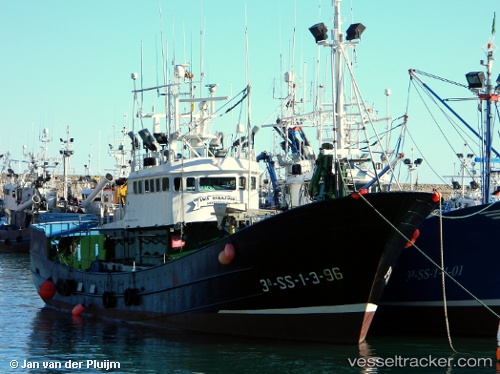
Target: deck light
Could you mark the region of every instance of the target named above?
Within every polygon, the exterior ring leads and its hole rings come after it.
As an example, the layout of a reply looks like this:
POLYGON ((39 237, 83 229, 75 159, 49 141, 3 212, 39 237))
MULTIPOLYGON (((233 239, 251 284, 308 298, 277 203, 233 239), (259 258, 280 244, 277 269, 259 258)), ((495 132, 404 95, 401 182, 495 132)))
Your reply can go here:
POLYGON ((328 35, 327 33, 328 29, 326 25, 323 23, 318 23, 309 28, 310 31, 315 38, 316 43, 328 39, 328 35))
POLYGON ((347 36, 346 35, 346 40, 350 41, 351 40, 360 39, 361 35, 366 28, 363 24, 359 23, 355 23, 357 24, 351 24, 347 30, 346 32, 347 36))
POLYGON ((466 74, 466 78, 470 89, 473 88, 483 88, 484 86, 485 80, 485 76, 483 72, 470 72, 466 74))
POLYGON ((146 129, 143 129, 138 131, 138 133, 141 138, 143 142, 143 146, 147 149, 151 151, 155 152, 157 149, 154 143, 154 139, 150 132, 146 129))
POLYGON ((156 140, 160 145, 164 145, 168 144, 168 138, 165 133, 161 132, 163 133, 154 133, 153 135, 156 140))

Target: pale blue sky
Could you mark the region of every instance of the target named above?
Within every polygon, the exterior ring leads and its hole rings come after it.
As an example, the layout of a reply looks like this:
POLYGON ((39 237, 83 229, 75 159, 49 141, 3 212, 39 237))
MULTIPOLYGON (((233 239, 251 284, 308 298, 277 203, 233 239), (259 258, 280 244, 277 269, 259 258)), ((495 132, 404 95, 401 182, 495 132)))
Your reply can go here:
MULTIPOLYGON (((195 75, 200 71, 200 30, 203 29, 205 83, 219 83, 218 95, 235 95, 250 81, 252 88, 252 124, 261 126, 280 103, 273 99, 273 82, 279 82, 284 69, 292 65, 291 50, 294 27, 296 31, 294 64, 298 73, 305 65, 312 76, 317 48, 307 28, 320 21, 329 22, 332 11, 330 0, 234 0, 230 1, 212 0, 161 1, 162 23, 159 16, 159 2, 155 0, 64 1, 60 0, 0 0, 1 47, 0 62, 1 83, 0 88, 0 153, 10 151, 13 158, 21 158, 23 143, 33 152, 40 148, 39 137, 43 128, 48 128, 53 139, 49 146, 50 153, 55 155, 59 148, 59 138, 64 137, 67 124, 75 141, 75 155, 72 159, 72 167, 76 173, 83 173, 83 165, 88 163, 88 153, 92 151, 91 170, 93 174, 102 173, 114 163, 107 153, 107 146, 113 134, 113 125, 120 129, 124 123, 124 113, 128 115, 127 126, 131 126, 132 90, 131 72, 140 72, 142 42, 144 86, 153 86, 161 76, 156 74, 160 52, 161 29, 168 48, 168 59, 172 61, 174 48, 176 62, 192 61, 195 75), (248 37, 248 77, 245 66, 246 52, 245 29, 248 37)), ((384 0, 343 0, 342 13, 346 20, 344 29, 351 23, 362 22, 366 27, 357 54, 357 79, 365 100, 375 103, 384 116, 386 106, 385 89, 390 87, 389 112, 394 117, 402 116, 406 107, 409 68, 415 68, 464 83, 464 73, 480 69, 479 60, 485 58, 481 48, 490 36, 493 13, 500 9, 497 0, 384 0)), ((451 153, 436 154, 441 144, 433 134, 432 123, 418 123, 423 129, 410 128, 417 142, 427 143, 429 150, 426 160, 436 155, 435 165, 440 175, 451 174, 454 160, 451 153)), ((262 129, 257 136, 257 150, 270 150, 271 129, 262 129)), ((420 182, 437 179, 424 163, 419 171, 420 182)), ((231 127, 239 121, 236 114, 224 125, 231 127)))

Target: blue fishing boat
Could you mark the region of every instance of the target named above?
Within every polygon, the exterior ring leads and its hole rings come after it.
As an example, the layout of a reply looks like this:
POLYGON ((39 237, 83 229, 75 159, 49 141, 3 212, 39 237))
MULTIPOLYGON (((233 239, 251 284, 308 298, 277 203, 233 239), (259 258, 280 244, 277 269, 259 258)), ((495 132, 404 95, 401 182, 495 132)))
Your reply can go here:
POLYGON ((449 333, 453 335, 476 336, 495 336, 499 324, 500 304, 500 291, 496 286, 500 280, 498 269, 500 258, 497 233, 500 229, 499 176, 500 155, 493 145, 495 120, 498 116, 499 79, 496 88, 493 83, 492 74, 495 46, 491 38, 483 49, 487 58, 480 63, 486 70, 467 73, 467 88, 474 94, 483 120, 482 131, 477 131, 451 108, 448 101, 443 99, 422 80, 423 71, 410 70, 411 79, 427 92, 431 97, 451 111, 450 116, 456 119, 479 139, 478 150, 455 154, 460 163, 460 172, 451 176, 452 197, 442 203, 439 209, 423 222, 419 228, 420 235, 415 246, 404 251, 394 268, 374 325, 374 330, 378 333, 396 332, 400 333, 437 334, 449 333))

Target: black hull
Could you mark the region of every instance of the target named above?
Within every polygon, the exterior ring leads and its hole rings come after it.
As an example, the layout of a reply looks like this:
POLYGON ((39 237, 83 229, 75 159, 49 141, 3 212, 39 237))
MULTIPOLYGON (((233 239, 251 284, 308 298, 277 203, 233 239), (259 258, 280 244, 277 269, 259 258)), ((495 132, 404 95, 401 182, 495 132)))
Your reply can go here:
POLYGON ((71 282, 74 286, 43 300, 49 305, 70 310, 77 304, 84 304, 86 313, 155 326, 170 327, 219 334, 342 343, 357 343, 364 340, 385 286, 385 276, 416 228, 434 207, 432 193, 395 192, 365 195, 371 206, 362 198, 349 197, 309 204, 266 219, 182 257, 151 268, 116 272, 93 272, 77 270, 49 260, 45 254, 47 241, 42 231, 32 230, 31 268, 37 290, 49 278, 55 283, 71 282), (217 258, 228 242, 235 246, 235 256, 230 264, 222 265, 217 258), (376 212, 378 211, 402 233, 399 233, 376 212), (131 303, 130 292, 133 288, 137 303, 131 303))
MULTIPOLYGON (((466 289, 480 301, 478 301, 449 278, 445 279, 446 304, 443 300, 443 285, 441 273, 431 262, 415 249, 403 252, 396 265, 374 321, 372 332, 379 334, 420 334, 441 335, 446 334, 445 304, 451 336, 495 336, 499 326, 498 318, 488 308, 500 315, 500 292, 496 286, 500 281, 500 273, 498 267, 500 256, 497 234, 499 228, 500 208, 499 203, 488 206, 484 205, 460 209, 444 214, 442 226, 444 268, 466 289)), ((441 264, 440 226, 438 216, 424 220, 419 229, 420 236, 415 244, 437 264, 441 264)))

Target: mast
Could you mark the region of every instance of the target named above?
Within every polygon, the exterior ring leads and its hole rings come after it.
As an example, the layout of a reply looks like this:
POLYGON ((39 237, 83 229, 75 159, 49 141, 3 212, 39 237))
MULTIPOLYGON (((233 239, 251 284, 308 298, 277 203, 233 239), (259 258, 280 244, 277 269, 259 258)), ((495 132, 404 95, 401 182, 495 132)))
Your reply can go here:
POLYGON ((68 197, 69 193, 68 186, 69 164, 69 159, 74 153, 72 146, 73 141, 74 143, 74 138, 70 138, 69 131, 70 126, 68 124, 66 132, 66 140, 63 140, 63 138, 60 138, 61 145, 60 153, 63 157, 63 196, 66 204, 68 201, 68 197))
MULTIPOLYGON (((487 57, 486 63, 481 59, 480 64, 486 68, 486 80, 483 72, 471 72, 466 74, 466 78, 469 84, 469 89, 478 94, 479 99, 486 102, 482 147, 483 151, 482 158, 475 160, 481 162, 482 168, 482 203, 487 205, 490 201, 491 187, 491 162, 492 164, 491 154, 493 150, 492 145, 492 127, 493 123, 492 118, 492 104, 498 101, 500 89, 500 77, 496 80, 499 85, 494 88, 492 84, 492 69, 494 57, 494 51, 497 49, 493 42, 496 30, 496 14, 494 14, 490 40, 486 44, 483 48, 487 57)), ((493 161, 498 162, 498 158, 493 161)))
POLYGON ((365 28, 362 24, 359 23, 350 25, 345 34, 341 32, 342 20, 340 14, 340 8, 341 0, 332 0, 332 5, 334 9, 333 26, 331 33, 331 42, 327 41, 328 35, 328 28, 324 23, 320 23, 313 26, 309 29, 315 38, 318 45, 330 48, 331 68, 331 88, 332 99, 331 108, 333 123, 333 144, 330 151, 323 150, 324 154, 328 153, 330 158, 327 168, 331 174, 333 184, 331 190, 339 198, 344 190, 344 179, 342 173, 343 166, 340 163, 340 158, 344 157, 348 144, 349 139, 345 138, 347 123, 344 95, 344 63, 349 71, 349 75, 353 79, 348 55, 345 49, 347 47, 355 47, 359 42, 360 37, 365 28))
MULTIPOLYGON (((492 127, 493 123, 492 118, 493 115, 492 110, 493 103, 498 102, 499 96, 497 92, 497 88, 494 88, 492 84, 492 70, 495 46, 492 41, 489 41, 483 49, 485 50, 487 57, 487 62, 481 61, 481 64, 486 67, 486 84, 484 88, 483 93, 479 93, 479 99, 486 102, 485 117, 484 124, 485 124, 483 144, 484 153, 481 160, 482 162, 482 173, 483 177, 482 190, 482 203, 487 205, 490 201, 491 189, 491 162, 492 164, 491 154, 493 150, 492 145, 492 127)), ((473 72, 466 75, 469 82, 469 88, 475 88, 474 84, 479 85, 475 87, 481 87, 484 82, 484 74, 479 72, 473 72), (475 77, 476 81, 472 81, 475 77)))
POLYGON ((334 116, 334 127, 336 135, 334 143, 335 156, 338 150, 343 148, 344 117, 344 103, 343 96, 342 73, 342 65, 343 39, 344 37, 341 31, 340 4, 341 0, 333 0, 334 12, 334 24, 331 33, 333 42, 331 46, 332 81, 332 93, 334 116))
POLYGON ((485 156, 486 160, 485 171, 485 178, 483 190, 483 204, 489 204, 491 183, 491 158, 492 136, 492 112, 491 110, 493 101, 498 101, 498 95, 493 95, 493 87, 491 83, 491 74, 493 59, 493 43, 489 42, 487 45, 487 61, 486 65, 487 71, 486 98, 480 100, 486 100, 486 116, 485 120, 486 124, 485 129, 485 156))

